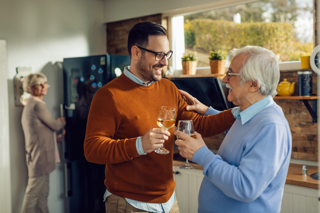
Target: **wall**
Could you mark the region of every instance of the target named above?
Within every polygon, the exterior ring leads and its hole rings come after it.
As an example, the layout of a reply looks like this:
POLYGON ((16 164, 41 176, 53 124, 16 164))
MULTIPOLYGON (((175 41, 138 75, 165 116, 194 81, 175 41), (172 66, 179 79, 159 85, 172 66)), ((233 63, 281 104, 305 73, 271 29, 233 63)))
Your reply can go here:
POLYGON ((207 4, 213 2, 220 0, 200 0, 196 1, 192 0, 183 0, 185 1, 173 0, 154 1, 146 0, 134 0, 136 1, 128 0, 108 0, 105 6, 105 22, 112 22, 127 19, 155 14, 162 13, 166 11, 176 10, 181 8, 193 6, 201 4, 207 4))
MULTIPOLYGON (((17 107, 14 105, 13 88, 13 80, 16 67, 24 66, 28 66, 32 67, 32 72, 41 72, 47 75, 51 86, 48 90, 48 94, 44 98, 51 113, 57 118, 59 114, 59 104, 63 101, 62 90, 62 77, 61 62, 64 57, 70 57, 103 54, 106 52, 105 27, 103 22, 104 6, 104 1, 100 0, 70 0, 66 1, 62 0, 30 0, 26 1, 20 0, 13 0, 9 1, 1 1, 0 6, 0 40, 6 40, 7 44, 7 66, 6 73, 0 75, 0 87, 7 86, 7 92, 4 96, 5 89, 1 89, 0 103, 7 102, 8 109, 7 113, 9 122, 5 125, 9 130, 9 141, 4 142, 10 146, 1 146, 0 154, 4 152, 8 154, 11 171, 9 180, 5 178, 6 183, 1 183, 1 185, 7 184, 11 189, 11 194, 7 191, 0 191, 0 200, 8 202, 0 202, 0 213, 9 213, 8 209, 15 213, 20 211, 27 181, 27 170, 25 161, 24 144, 24 138, 20 122, 22 107, 17 107)), ((63 189, 63 178, 61 165, 58 164, 58 169, 53 172, 50 176, 50 184, 49 207, 50 212, 63 212, 63 202, 62 197, 63 189)), ((0 155, 0 172, 1 176, 10 169, 4 169, 2 165, 7 162, 3 155, 0 155)), ((0 115, 7 112, 5 106, 1 111, 0 115)), ((1 121, 6 120, 6 117, 1 117, 1 121)), ((1 131, 6 131, 6 128, 1 128, 1 131)), ((4 66, 0 63, 0 67, 4 66)), ((4 72, 1 68, 0 72, 4 72)))
MULTIPOLYGON (((318 123, 313 123, 312 117, 302 101, 296 100, 276 100, 277 104, 282 107, 284 113, 289 123, 292 135, 292 154, 291 158, 296 159, 310 161, 318 161, 318 123)), ((295 87, 295 91, 293 95, 299 95, 298 79, 298 75, 296 71, 292 72, 281 72, 280 82, 284 80, 282 79, 286 79, 290 82, 296 82, 295 87)), ((318 94, 317 83, 317 75, 313 72, 313 94, 318 94)), ((312 103, 310 100, 309 103, 312 107, 312 103)))
POLYGON ((256 0, 196 0, 164 0, 160 1, 140 0, 107 0, 105 6, 105 16, 104 20, 106 23, 135 18, 150 15, 162 13, 165 16, 170 16, 180 14, 185 14, 190 12, 190 10, 194 12, 207 10, 218 5, 223 5, 223 6, 243 3, 255 1, 256 0))
POLYGON ((108 53, 114 54, 127 55, 129 54, 127 48, 127 42, 128 34, 131 28, 137 23, 147 21, 151 21, 156 23, 161 24, 161 18, 162 18, 161 14, 154 14, 156 15, 147 16, 120 21, 109 23, 106 24, 107 38, 107 47, 108 53))

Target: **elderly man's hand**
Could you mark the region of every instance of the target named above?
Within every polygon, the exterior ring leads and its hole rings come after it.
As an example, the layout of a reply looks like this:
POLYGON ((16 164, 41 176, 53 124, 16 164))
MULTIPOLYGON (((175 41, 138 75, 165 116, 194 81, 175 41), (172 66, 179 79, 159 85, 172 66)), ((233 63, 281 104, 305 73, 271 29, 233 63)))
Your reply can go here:
POLYGON ((189 105, 188 105, 186 109, 190 111, 191 110, 193 110, 203 115, 208 110, 208 106, 207 106, 203 104, 198 100, 194 97, 185 91, 181 90, 179 90, 180 93, 189 105))
POLYGON ((184 133, 179 131, 175 131, 175 133, 174 133, 179 139, 176 140, 175 143, 177 145, 181 156, 189 160, 192 160, 193 156, 197 150, 203 146, 206 146, 205 142, 203 141, 202 137, 199 133, 195 132, 194 133, 196 137, 196 139, 195 139, 184 133))

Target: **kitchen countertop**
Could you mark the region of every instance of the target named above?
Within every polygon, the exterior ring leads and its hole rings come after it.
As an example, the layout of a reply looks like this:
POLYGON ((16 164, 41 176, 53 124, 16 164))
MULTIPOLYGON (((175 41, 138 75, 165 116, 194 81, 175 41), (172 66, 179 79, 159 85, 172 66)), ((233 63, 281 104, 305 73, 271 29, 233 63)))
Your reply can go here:
POLYGON ((317 166, 311 166, 307 165, 307 175, 309 176, 302 176, 302 165, 296 164, 292 164, 292 162, 289 166, 288 175, 287 174, 286 184, 288 184, 306 187, 312 188, 319 189, 319 187, 320 181, 316 180, 311 178, 310 175, 319 171, 317 166))
MULTIPOLYGON (((319 189, 319 187, 320 181, 312 179, 310 175, 319 171, 317 166, 311 166, 307 165, 307 175, 309 176, 302 176, 302 165, 298 164, 294 164, 292 162, 289 166, 288 175, 287 174, 286 184, 288 184, 306 187, 317 189, 319 189)), ((173 163, 174 166, 182 166, 186 163, 183 161, 174 160, 173 163)), ((198 169, 202 170, 203 168, 197 164, 193 163, 189 163, 194 166, 198 169)))

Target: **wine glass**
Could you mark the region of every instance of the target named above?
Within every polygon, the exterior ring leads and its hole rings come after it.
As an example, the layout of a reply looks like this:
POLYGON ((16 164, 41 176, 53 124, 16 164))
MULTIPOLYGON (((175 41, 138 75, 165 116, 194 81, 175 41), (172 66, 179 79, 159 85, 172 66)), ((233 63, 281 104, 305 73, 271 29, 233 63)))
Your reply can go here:
MULTIPOLYGON (((162 106, 158 116, 157 123, 158 126, 162 129, 167 130, 175 126, 175 108, 170 106, 162 106)), ((161 154, 169 154, 167 153, 171 152, 163 147, 161 148, 157 148, 155 151, 156 153, 161 154)))
MULTIPOLYGON (((191 120, 179 120, 178 123, 177 130, 178 130, 192 137, 193 138, 195 138, 194 129, 193 121, 191 120)), ((185 165, 180 167, 180 169, 194 169, 195 167, 189 164, 188 159, 186 159, 186 161, 185 165)), ((177 137, 177 139, 180 139, 180 137, 177 137)))

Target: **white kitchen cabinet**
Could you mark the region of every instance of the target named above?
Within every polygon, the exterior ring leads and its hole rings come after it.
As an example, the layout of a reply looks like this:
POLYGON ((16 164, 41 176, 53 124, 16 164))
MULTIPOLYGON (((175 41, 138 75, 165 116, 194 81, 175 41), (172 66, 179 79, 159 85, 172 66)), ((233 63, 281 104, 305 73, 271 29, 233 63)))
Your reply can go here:
POLYGON ((320 209, 320 204, 319 206, 320 201, 318 199, 319 195, 317 189, 310 188, 308 187, 304 187, 288 184, 286 184, 284 189, 284 193, 281 208, 281 213, 318 213, 320 209))
MULTIPOLYGON (((179 206, 180 212, 187 213, 192 213, 197 212, 198 206, 198 196, 200 187, 203 177, 202 170, 196 169, 187 170, 183 169, 179 169, 179 166, 173 166, 174 177, 176 184, 175 190, 179 206)), ((288 184, 285 184, 284 193, 281 208, 281 213, 316 213, 320 212, 320 202, 318 199, 320 196, 317 189, 316 189, 288 184)))
POLYGON ((198 208, 198 196, 201 183, 204 176, 202 173, 202 170, 196 169, 192 169, 188 170, 184 169, 179 169, 179 166, 173 166, 174 177, 176 184, 175 192, 177 197, 180 212, 185 213, 193 213, 197 212, 198 208))
MULTIPOLYGON (((187 213, 192 213, 197 212, 198 206, 198 195, 200 187, 203 177, 202 170, 197 169, 187 170, 183 169, 179 169, 179 166, 173 166, 174 177, 176 184, 175 190, 179 206, 180 212, 187 213)), ((320 209, 320 202, 318 199, 320 196, 317 189, 316 189, 288 184, 286 184, 284 189, 284 193, 281 208, 281 213, 318 213, 320 209)))

